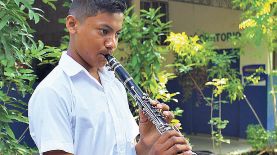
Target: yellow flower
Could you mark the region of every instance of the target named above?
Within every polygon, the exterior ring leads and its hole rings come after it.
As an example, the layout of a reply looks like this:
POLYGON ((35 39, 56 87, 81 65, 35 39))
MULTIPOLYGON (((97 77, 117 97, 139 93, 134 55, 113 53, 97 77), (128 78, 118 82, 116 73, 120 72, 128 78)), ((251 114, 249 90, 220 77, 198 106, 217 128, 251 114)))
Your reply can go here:
POLYGON ((183 48, 187 46, 188 42, 188 37, 185 32, 181 33, 174 34, 176 33, 171 32, 169 36, 166 41, 170 42, 170 46, 177 54, 182 55, 183 55, 182 50, 183 52, 183 48))
POLYGON ((191 38, 191 40, 193 44, 197 44, 197 41, 199 41, 199 38, 196 34, 195 36, 191 38))
POLYGON ((200 40, 198 36, 196 35, 192 37, 189 37, 185 32, 179 33, 174 34, 176 33, 171 32, 169 36, 166 41, 171 43, 170 44, 169 47, 180 56, 183 57, 189 55, 189 56, 193 56, 200 52, 204 49, 203 45, 198 43, 199 39, 200 40))
POLYGON ((267 27, 264 25, 262 25, 262 31, 264 34, 267 33, 267 27))
POLYGON ((240 24, 239 25, 239 29, 243 30, 244 29, 248 27, 253 27, 257 25, 255 24, 257 24, 255 20, 251 19, 248 19, 244 21, 240 24))
POLYGON ((263 5, 262 9, 258 14, 257 12, 257 16, 262 16, 260 15, 268 14, 271 10, 271 6, 270 8, 271 2, 269 2, 271 1, 267 2, 263 5))
POLYGON ((229 81, 228 80, 227 78, 223 78, 218 80, 217 79, 217 83, 220 85, 227 85, 225 84, 229 81))

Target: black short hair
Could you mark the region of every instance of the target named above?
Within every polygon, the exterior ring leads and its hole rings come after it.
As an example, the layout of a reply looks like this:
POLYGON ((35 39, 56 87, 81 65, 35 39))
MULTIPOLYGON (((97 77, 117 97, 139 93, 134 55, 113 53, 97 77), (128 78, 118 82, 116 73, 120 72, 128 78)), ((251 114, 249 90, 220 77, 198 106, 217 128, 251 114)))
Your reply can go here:
POLYGON ((125 0, 73 0, 70 7, 69 12, 70 15, 74 15, 77 19, 81 20, 91 16, 95 16, 100 12, 118 13, 122 13, 126 10, 127 6, 125 0))

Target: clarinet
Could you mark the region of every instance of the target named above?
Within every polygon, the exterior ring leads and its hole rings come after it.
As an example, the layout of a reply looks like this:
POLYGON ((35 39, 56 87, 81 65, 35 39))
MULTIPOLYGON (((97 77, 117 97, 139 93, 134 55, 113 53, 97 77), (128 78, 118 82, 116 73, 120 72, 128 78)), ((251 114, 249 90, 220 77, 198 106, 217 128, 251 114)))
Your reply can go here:
MULTIPOLYGON (((180 133, 181 133, 178 128, 167 123, 164 116, 158 111, 158 109, 151 105, 149 95, 143 92, 135 83, 132 78, 121 64, 112 56, 108 54, 109 55, 105 55, 106 60, 107 59, 109 67, 114 71, 118 78, 123 84, 127 89, 132 97, 134 98, 139 107, 153 124, 155 125, 159 133, 162 134, 167 131, 174 130, 180 133)), ((189 151, 193 155, 197 155, 195 152, 189 151)))
POLYGON ((156 127, 159 133, 162 134, 167 131, 171 130, 175 130, 179 132, 181 132, 176 127, 171 125, 166 122, 165 118, 158 109, 151 105, 149 95, 143 92, 135 83, 132 78, 125 69, 113 56, 109 55, 105 55, 106 60, 107 59, 109 67, 114 71, 118 78, 123 84, 130 94, 134 99, 138 105, 139 107, 148 118, 156 127))

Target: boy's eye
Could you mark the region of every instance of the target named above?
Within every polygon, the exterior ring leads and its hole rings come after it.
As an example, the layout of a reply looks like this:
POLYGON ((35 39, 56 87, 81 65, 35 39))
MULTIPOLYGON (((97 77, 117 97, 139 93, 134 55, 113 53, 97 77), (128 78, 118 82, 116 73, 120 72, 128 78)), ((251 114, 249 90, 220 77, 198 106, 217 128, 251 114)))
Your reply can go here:
POLYGON ((100 31, 102 35, 104 35, 108 34, 108 30, 104 29, 101 29, 100 31))
POLYGON ((120 36, 120 32, 117 32, 116 35, 116 37, 119 37, 120 36))

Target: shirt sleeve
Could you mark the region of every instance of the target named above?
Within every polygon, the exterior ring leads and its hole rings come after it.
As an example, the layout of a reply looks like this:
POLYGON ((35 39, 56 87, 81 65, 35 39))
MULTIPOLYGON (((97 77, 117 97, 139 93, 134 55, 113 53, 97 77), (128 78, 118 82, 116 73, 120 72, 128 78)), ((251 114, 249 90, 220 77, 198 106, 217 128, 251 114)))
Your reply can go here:
POLYGON ((66 152, 74 154, 72 134, 70 113, 68 99, 67 100, 56 92, 56 91, 50 88, 41 88, 36 90, 32 96, 29 102, 28 113, 29 121, 30 133, 38 148, 40 153, 41 154, 48 151, 55 150, 62 150, 66 152))

